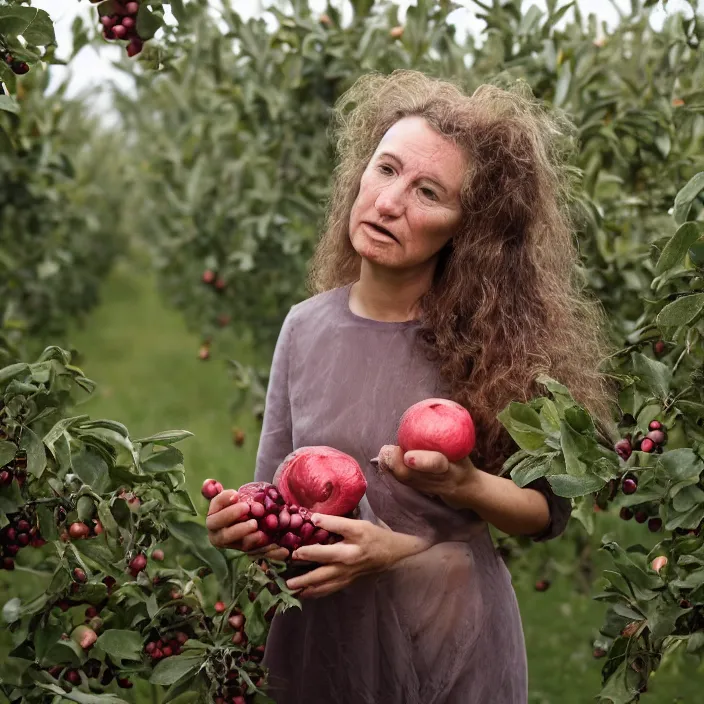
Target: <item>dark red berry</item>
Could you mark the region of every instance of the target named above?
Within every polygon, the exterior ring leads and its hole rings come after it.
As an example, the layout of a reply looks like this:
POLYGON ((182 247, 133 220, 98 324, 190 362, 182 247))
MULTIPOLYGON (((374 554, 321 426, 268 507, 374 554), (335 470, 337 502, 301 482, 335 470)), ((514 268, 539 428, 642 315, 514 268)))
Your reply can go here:
POLYGON ((144 554, 137 555, 130 561, 129 566, 130 570, 134 573, 138 573, 145 569, 147 565, 147 559, 144 554))
POLYGON ((168 657, 172 655, 173 653, 171 646, 167 646, 162 649, 162 652, 164 657, 168 657))
POLYGON ((127 3, 125 7, 126 10, 129 15, 136 15, 139 10, 139 4, 136 0, 131 0, 133 1, 127 3))
POLYGON ((632 448, 631 444, 629 440, 624 438, 620 440, 615 444, 614 448, 618 455, 625 461, 631 456, 632 452, 632 448))
POLYGON ((637 489, 637 483, 634 479, 628 478, 623 481, 622 485, 622 489, 623 493, 629 495, 635 493, 637 489))
POLYGON ((646 439, 650 439, 655 445, 661 445, 665 442, 666 438, 665 433, 661 430, 655 429, 657 430, 652 430, 647 434, 646 439))
POLYGON ((619 514, 620 518, 624 520, 629 520, 633 518, 633 512, 630 508, 626 507, 622 507, 619 514))
POLYGON ((656 430, 660 430, 662 429, 662 425, 659 421, 655 420, 654 420, 650 422, 649 426, 648 426, 650 431, 656 430))
POLYGON ((657 532, 661 530, 662 526, 662 520, 658 517, 653 517, 648 522, 648 527, 651 532, 657 532))
POLYGON ((75 568, 73 571, 73 576, 75 581, 80 583, 84 583, 88 580, 85 571, 80 568, 75 568))
POLYGON ((15 568, 15 564, 13 558, 9 557, 5 557, 2 562, 2 566, 4 570, 13 571, 15 568))
POLYGON ((112 28, 112 32, 114 36, 118 39, 123 39, 127 36, 128 30, 123 24, 117 24, 112 28))
POLYGON ((117 683, 120 688, 126 689, 130 689, 133 687, 133 683, 127 678, 118 678, 117 683))
POLYGON ((92 606, 90 606, 85 610, 85 615, 86 619, 91 619, 96 617, 100 614, 99 613, 96 607, 92 606))
POLYGON ((682 608, 686 609, 691 608, 692 605, 691 602, 686 599, 681 599, 679 602, 679 606, 682 608))
POLYGON ((102 581, 107 587, 109 592, 110 591, 111 591, 113 587, 114 587, 116 583, 116 579, 114 577, 110 576, 106 576, 102 581))
POLYGON ((653 345, 653 351, 656 356, 661 356, 664 354, 666 347, 664 341, 658 339, 653 345))
MULTIPOLYGON (((640 451, 647 453, 651 453, 655 448, 655 444, 651 438, 647 437, 641 441, 640 451)), ((660 431, 655 431, 658 432, 660 431)))
POLYGON ((2 470, 0 473, 0 486, 5 486, 9 485, 12 481, 12 474, 7 470, 2 470))
POLYGON ((543 592, 547 590, 551 584, 549 580, 540 580, 535 583, 535 590, 539 592, 543 592))
POLYGON ((131 57, 136 56, 141 52, 144 47, 142 40, 135 37, 127 46, 127 56, 131 57))
POLYGON ((22 547, 24 547, 28 545, 30 541, 30 537, 28 533, 24 532, 23 533, 19 533, 17 536, 17 544, 21 546, 22 547))
POLYGON ((18 532, 29 532, 31 529, 31 525, 27 520, 23 519, 22 519, 17 522, 16 527, 18 532))
POLYGON ((71 669, 66 672, 65 677, 66 681, 73 685, 79 685, 81 681, 80 675, 76 669, 71 669))
POLYGON ((215 603, 214 607, 216 612, 218 613, 222 613, 226 610, 226 606, 224 602, 220 601, 219 601, 215 603))
POLYGON ((640 510, 635 513, 635 521, 641 524, 644 523, 648 520, 648 516, 647 512, 643 510, 640 510))
POLYGON ((11 68, 14 73, 18 75, 23 75, 29 72, 30 68, 26 62, 22 61, 16 61, 11 64, 11 68))

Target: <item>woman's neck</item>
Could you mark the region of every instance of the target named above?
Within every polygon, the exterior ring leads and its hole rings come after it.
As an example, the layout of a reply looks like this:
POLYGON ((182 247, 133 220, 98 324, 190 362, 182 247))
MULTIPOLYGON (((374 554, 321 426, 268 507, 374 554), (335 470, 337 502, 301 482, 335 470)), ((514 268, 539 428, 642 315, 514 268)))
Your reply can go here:
POLYGON ((419 314, 418 301, 429 289, 432 282, 432 271, 423 273, 406 271, 396 272, 385 270, 374 270, 363 260, 359 280, 352 285, 349 298, 349 308, 355 315, 383 322, 402 322, 416 319, 419 314))

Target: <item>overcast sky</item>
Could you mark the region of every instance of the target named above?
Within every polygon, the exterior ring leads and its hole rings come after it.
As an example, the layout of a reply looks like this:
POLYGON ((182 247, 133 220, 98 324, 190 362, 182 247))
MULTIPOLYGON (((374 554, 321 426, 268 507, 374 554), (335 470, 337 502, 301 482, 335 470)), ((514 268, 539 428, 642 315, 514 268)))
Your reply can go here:
MULTIPOLYGON (((125 74, 110 67, 110 58, 119 58, 124 51, 123 47, 106 43, 98 48, 85 46, 72 63, 71 68, 52 67, 55 80, 61 80, 69 69, 71 74, 69 95, 87 92, 95 96, 105 81, 113 81, 122 86, 129 87, 130 80, 125 74)), ((71 46, 71 25, 76 16, 80 15, 91 23, 96 21, 97 13, 95 7, 86 0, 33 0, 33 5, 49 12, 56 25, 59 56, 65 58, 71 46)), ((467 32, 475 33, 481 30, 484 23, 476 19, 475 12, 476 5, 470 0, 458 0, 462 8, 449 15, 449 21, 457 27, 458 38, 461 42, 467 32)), ((610 0, 576 0, 584 13, 593 12, 610 27, 617 22, 618 14, 610 0)), ((244 18, 262 15, 269 6, 282 4, 269 0, 233 0, 232 6, 244 18)), ((693 12, 684 0, 669 0, 666 11, 661 5, 654 11, 653 24, 658 29, 668 14, 684 8, 689 16, 693 12)), ((351 16, 351 8, 347 0, 331 0, 331 5, 343 10, 343 25, 351 16)), ((402 21, 407 6, 416 4, 415 0, 396 0, 400 10, 399 16, 402 21)), ((323 12, 327 0, 310 0, 310 7, 317 12, 323 12)), ((546 8, 544 0, 524 0, 524 8, 534 4, 542 9, 546 8)), ((626 10, 630 5, 630 0, 614 0, 615 4, 626 10)), ((275 21, 272 14, 263 15, 275 27, 275 21)), ((96 104, 101 107, 106 107, 104 101, 98 100, 96 104)))

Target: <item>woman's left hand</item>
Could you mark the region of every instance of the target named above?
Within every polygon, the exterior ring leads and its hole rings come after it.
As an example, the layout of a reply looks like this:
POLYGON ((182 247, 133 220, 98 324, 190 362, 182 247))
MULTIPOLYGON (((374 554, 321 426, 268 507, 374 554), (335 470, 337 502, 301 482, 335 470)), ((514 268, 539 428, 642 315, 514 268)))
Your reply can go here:
POLYGON ((457 500, 458 495, 467 494, 467 489, 476 478, 479 471, 468 457, 458 462, 451 462, 441 453, 432 451, 416 450, 405 452, 398 446, 385 444, 380 450, 378 459, 379 467, 393 475, 399 481, 422 493, 438 497, 452 508, 463 508, 462 502, 457 500))
POLYGON ((321 567, 287 581, 287 586, 293 590, 303 590, 296 595, 301 598, 315 598, 329 595, 346 587, 362 575, 387 570, 404 557, 425 548, 417 537, 396 533, 388 528, 364 520, 352 519, 323 514, 314 514, 311 518, 316 526, 343 536, 343 541, 330 545, 318 545, 302 546, 292 553, 292 559, 322 563, 321 567))

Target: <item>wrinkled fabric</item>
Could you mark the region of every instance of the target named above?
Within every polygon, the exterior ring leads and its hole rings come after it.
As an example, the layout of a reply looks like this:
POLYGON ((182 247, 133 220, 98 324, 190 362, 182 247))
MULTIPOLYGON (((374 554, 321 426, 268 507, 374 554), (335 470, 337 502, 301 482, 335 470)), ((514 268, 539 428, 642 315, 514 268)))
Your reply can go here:
MULTIPOLYGON (((271 694, 278 704, 523 704, 527 701, 527 663, 521 619, 510 575, 492 542, 487 524, 472 510, 455 510, 400 483, 368 462, 384 444, 396 444, 397 423, 408 406, 429 397, 448 396, 435 369, 415 343, 418 322, 384 322, 361 318, 349 310, 350 285, 317 295, 293 307, 285 319, 274 354, 255 473, 256 481, 270 481, 286 454, 303 446, 328 445, 351 455, 358 461, 368 480, 367 492, 360 506, 362 520, 385 523, 393 530, 430 539, 433 547, 400 562, 386 573, 360 578, 347 588, 328 597, 303 601, 303 610, 293 609, 275 617, 267 642, 264 663, 270 670, 271 694)), ((547 540, 563 532, 570 512, 570 501, 554 497, 546 481, 530 485, 545 495, 550 506, 551 524, 534 540, 547 540)))

